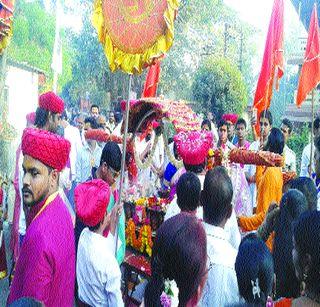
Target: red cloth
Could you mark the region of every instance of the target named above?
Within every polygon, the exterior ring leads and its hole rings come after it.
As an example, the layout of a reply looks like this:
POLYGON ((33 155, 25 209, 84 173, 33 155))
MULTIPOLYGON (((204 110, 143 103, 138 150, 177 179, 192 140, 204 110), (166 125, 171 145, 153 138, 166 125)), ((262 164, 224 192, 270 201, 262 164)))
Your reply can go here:
POLYGON ((58 135, 47 131, 33 128, 26 128, 23 133, 22 138, 22 144, 21 148, 24 155, 28 155, 57 170, 62 171, 66 165, 69 157, 70 151, 71 146, 69 141, 58 135))
POLYGON ((39 96, 39 107, 46 110, 50 111, 54 113, 59 113, 59 114, 63 113, 64 109, 64 101, 58 96, 55 93, 51 92, 47 92, 39 96))
MULTIPOLYGON (((269 108, 272 96, 274 80, 275 81, 278 88, 278 81, 283 75, 284 68, 283 67, 283 20, 284 4, 283 0, 274 0, 274 2, 266 41, 262 65, 257 85, 253 106, 257 111, 257 119, 262 111, 269 108)), ((259 123, 257 123, 255 128, 257 133, 260 134, 259 123)))
POLYGON ((155 64, 151 65, 149 68, 148 72, 144 86, 144 91, 143 89, 142 97, 156 97, 157 89, 158 84, 160 75, 160 61, 156 61, 155 64))
POLYGON ((207 157, 209 149, 213 146, 213 136, 211 132, 201 131, 194 131, 192 132, 181 132, 174 137, 174 139, 177 149, 177 151, 180 156, 185 164, 192 165, 198 165, 203 163, 207 157))
POLYGON ((237 114, 233 114, 229 113, 231 114, 224 114, 222 117, 223 120, 232 122, 233 124, 234 125, 235 125, 238 119, 238 115, 237 114))
POLYGON ((75 189, 75 194, 76 214, 85 225, 90 226, 95 226, 99 224, 103 219, 107 211, 107 209, 110 199, 111 193, 111 189, 107 183, 100 179, 95 179, 78 185, 75 189))
POLYGON ((301 72, 299 79, 297 97, 296 103, 299 108, 305 99, 309 92, 313 89, 319 84, 320 80, 320 35, 318 21, 316 4, 314 4, 314 8, 312 14, 309 27, 309 31, 304 60, 302 67, 301 72))
POLYGON ((0 207, 3 203, 3 190, 0 186, 0 207))
POLYGON ((28 113, 26 116, 26 120, 28 125, 29 124, 34 125, 35 121, 36 113, 34 112, 30 112, 32 113, 28 113))

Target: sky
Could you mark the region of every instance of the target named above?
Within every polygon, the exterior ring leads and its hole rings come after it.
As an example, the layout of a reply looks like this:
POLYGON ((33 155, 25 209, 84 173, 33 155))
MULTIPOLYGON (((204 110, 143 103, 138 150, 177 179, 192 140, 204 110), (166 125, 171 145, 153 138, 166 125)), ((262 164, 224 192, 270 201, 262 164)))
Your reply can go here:
MULTIPOLYGON (((224 3, 234 9, 239 15, 240 19, 249 24, 257 28, 260 31, 257 31, 254 40, 257 44, 257 56, 253 60, 253 65, 254 73, 258 73, 260 71, 267 33, 273 4, 274 0, 224 0, 224 3)), ((303 27, 299 19, 296 11, 290 0, 284 0, 284 38, 288 37, 293 28, 298 29, 301 34, 300 36, 307 36, 306 32, 303 27)), ((285 55, 286 57, 291 56, 289 55, 285 55)))

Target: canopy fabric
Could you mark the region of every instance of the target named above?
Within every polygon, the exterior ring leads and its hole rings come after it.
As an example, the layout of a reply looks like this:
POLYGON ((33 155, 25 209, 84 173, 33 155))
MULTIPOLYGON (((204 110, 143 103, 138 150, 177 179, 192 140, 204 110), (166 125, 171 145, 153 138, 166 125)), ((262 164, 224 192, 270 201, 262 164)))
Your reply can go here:
POLYGON ((108 60, 111 71, 120 69, 129 74, 140 74, 144 68, 152 64, 155 60, 163 55, 171 48, 174 37, 174 21, 179 4, 179 0, 99 0, 95 0, 94 5, 94 10, 92 22, 97 31, 99 40, 103 46, 105 54, 108 60))

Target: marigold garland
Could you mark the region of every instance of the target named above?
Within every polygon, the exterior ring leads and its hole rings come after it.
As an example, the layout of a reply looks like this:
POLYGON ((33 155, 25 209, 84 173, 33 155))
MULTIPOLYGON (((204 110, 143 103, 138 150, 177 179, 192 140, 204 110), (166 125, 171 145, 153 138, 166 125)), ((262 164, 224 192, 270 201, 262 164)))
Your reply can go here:
POLYGON ((152 248, 153 244, 152 239, 152 230, 150 225, 146 224, 142 225, 139 231, 138 239, 136 236, 136 226, 132 218, 128 221, 127 225, 125 233, 126 233, 126 244, 138 250, 142 253, 145 251, 150 257, 152 254, 152 248))

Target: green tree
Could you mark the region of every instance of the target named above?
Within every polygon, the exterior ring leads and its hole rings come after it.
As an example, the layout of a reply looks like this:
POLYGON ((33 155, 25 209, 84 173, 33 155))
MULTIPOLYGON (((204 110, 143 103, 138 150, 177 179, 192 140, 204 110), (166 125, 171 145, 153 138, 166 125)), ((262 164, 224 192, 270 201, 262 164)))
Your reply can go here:
MULTIPOLYGON (((13 22, 13 37, 8 49, 8 58, 20 62, 24 62, 30 65, 45 71, 47 78, 46 88, 51 88, 53 75, 51 68, 53 47, 55 35, 55 16, 45 11, 42 5, 41 1, 31 1, 19 0, 16 5, 13 22)), ((72 74, 71 67, 73 52, 66 42, 65 33, 65 29, 61 31, 62 42, 63 72, 59 78, 59 89, 72 78, 72 74)))
POLYGON ((291 137, 288 141, 288 145, 296 154, 297 174, 300 174, 301 160, 302 153, 304 148, 309 142, 310 129, 308 124, 305 124, 301 129, 297 129, 297 132, 293 131, 293 135, 291 137))
POLYGON ((243 112, 248 100, 247 89, 241 74, 238 68, 225 58, 218 58, 210 57, 200 67, 196 73, 192 89, 194 99, 200 103, 203 111, 213 111, 218 118, 223 112, 232 112, 240 114, 243 112))
POLYGON ((255 42, 249 40, 254 30, 245 23, 241 21, 235 12, 224 4, 222 0, 202 0, 194 1, 186 0, 181 3, 175 24, 175 37, 173 45, 163 62, 162 67, 160 87, 160 92, 167 96, 177 99, 182 98, 188 100, 193 100, 192 84, 194 80, 194 76, 200 64, 208 58, 214 56, 221 57, 225 55, 235 66, 241 66, 241 71, 247 86, 249 92, 254 84, 254 76, 252 75, 251 60, 255 53, 255 42))

